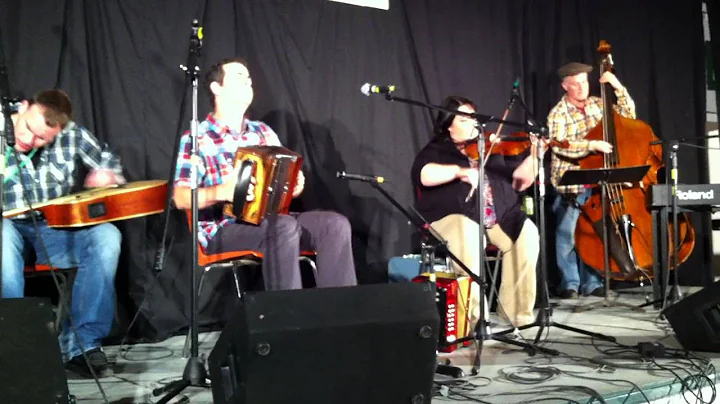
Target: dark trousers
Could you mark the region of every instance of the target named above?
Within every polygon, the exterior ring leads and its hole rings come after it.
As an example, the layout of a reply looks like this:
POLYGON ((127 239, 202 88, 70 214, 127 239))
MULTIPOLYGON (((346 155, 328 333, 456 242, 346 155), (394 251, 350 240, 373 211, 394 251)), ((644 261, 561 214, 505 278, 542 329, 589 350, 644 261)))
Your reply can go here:
POLYGON ((317 252, 317 273, 316 287, 352 286, 357 284, 352 252, 350 223, 343 215, 328 211, 312 211, 290 215, 279 215, 265 219, 258 226, 235 223, 223 226, 210 241, 206 249, 209 254, 234 251, 249 250, 260 251, 263 255, 262 267, 265 289, 272 290, 301 289, 302 285, 299 263, 300 251, 313 250, 317 252))

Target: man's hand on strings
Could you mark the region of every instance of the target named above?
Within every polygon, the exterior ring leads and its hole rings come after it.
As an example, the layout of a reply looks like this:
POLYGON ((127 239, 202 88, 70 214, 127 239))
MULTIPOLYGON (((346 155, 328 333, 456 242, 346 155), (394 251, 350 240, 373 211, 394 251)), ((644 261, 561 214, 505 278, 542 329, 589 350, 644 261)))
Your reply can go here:
POLYGON ((607 71, 603 73, 603 75, 599 78, 600 83, 607 83, 611 85, 615 90, 619 90, 623 89, 623 87, 619 80, 617 78, 612 72, 607 71))
POLYGON ((96 188, 122 184, 124 181, 113 171, 109 169, 98 169, 90 172, 86 177, 84 184, 85 188, 96 188))
POLYGON ((596 140, 591 140, 588 144, 588 149, 592 152, 611 153, 613 150, 613 146, 609 143, 604 141, 596 140))

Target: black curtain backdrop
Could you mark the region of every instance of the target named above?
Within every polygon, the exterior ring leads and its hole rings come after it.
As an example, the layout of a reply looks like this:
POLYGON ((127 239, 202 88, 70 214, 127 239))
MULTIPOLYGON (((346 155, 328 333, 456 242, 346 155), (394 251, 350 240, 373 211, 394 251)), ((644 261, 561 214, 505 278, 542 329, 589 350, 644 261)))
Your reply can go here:
MULTIPOLYGON (((720 77, 718 65, 720 62, 720 3, 716 0, 705 0, 711 41, 710 52, 708 56, 712 59, 716 80, 720 77)), ((716 97, 716 101, 720 101, 720 95, 716 89, 715 95, 716 97)), ((717 108, 714 112, 718 113, 717 108)))
MULTIPOLYGON (((521 91, 533 115, 542 123, 562 92, 554 71, 569 60, 595 64, 595 50, 600 39, 610 41, 618 75, 636 101, 639 119, 647 121, 661 139, 677 139, 703 135, 705 106, 701 1, 599 1, 392 0, 389 12, 320 0, 172 0, 107 2, 74 0, 0 0, 0 17, 12 89, 27 96, 47 87, 63 87, 75 101, 76 119, 121 154, 129 180, 167 178, 179 119, 188 129, 190 108, 180 117, 181 100, 189 95, 180 66, 187 60, 191 20, 198 17, 204 27, 203 69, 225 56, 246 56, 257 92, 250 114, 270 124, 288 147, 304 154, 308 185, 296 209, 334 209, 346 215, 352 221, 358 276, 362 283, 384 282, 388 258, 412 251, 412 230, 399 212, 368 185, 335 179, 336 170, 385 176, 387 191, 405 206, 412 202, 409 172, 413 157, 431 136, 431 116, 427 110, 360 94, 362 83, 398 85, 397 96, 438 104, 445 95, 460 94, 474 98, 482 114, 501 116, 508 102, 513 81, 521 79, 521 91)), ((130 332, 134 337, 155 340, 169 336, 186 326, 191 241, 183 213, 174 212, 170 226, 172 241, 163 271, 158 276, 151 267, 162 229, 161 215, 118 223, 125 237, 118 279, 119 312, 116 333, 122 335, 130 317, 141 307, 139 321, 130 332)), ((696 217, 698 242, 690 260, 683 268, 683 283, 701 284, 709 281, 709 218, 696 217)), ((223 320, 229 288, 225 273, 206 277, 200 302, 202 324, 223 320)), ((703 151, 684 148, 680 154, 681 180, 687 183, 707 182, 703 151)), ((199 100, 200 120, 208 111, 207 95, 201 91, 199 100)), ((518 105, 511 116, 523 117, 518 105)), ((551 272, 555 273, 551 242, 551 272)))

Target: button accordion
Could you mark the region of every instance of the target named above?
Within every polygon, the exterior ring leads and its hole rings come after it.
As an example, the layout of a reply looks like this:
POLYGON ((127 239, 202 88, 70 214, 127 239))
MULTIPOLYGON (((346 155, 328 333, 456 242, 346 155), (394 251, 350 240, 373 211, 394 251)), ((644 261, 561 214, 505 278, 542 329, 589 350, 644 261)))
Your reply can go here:
POLYGON ((234 193, 233 202, 225 204, 223 211, 225 215, 233 217, 238 221, 250 224, 259 225, 269 214, 287 214, 293 198, 293 192, 303 160, 300 155, 281 146, 255 146, 237 148, 234 162, 238 177, 234 193), (254 192, 254 197, 252 201, 247 201, 248 192, 253 177, 255 179, 254 192))
MULTIPOLYGON (((453 341, 465 337, 470 334, 469 313, 471 282, 469 277, 462 276, 458 277, 455 273, 440 272, 436 272, 436 302, 440 317, 441 323, 441 329, 439 333, 438 351, 443 352, 452 352, 459 347, 453 341)), ((413 282, 428 282, 430 276, 427 272, 413 278, 413 282)), ((466 341, 463 346, 469 346, 472 341, 466 341)))

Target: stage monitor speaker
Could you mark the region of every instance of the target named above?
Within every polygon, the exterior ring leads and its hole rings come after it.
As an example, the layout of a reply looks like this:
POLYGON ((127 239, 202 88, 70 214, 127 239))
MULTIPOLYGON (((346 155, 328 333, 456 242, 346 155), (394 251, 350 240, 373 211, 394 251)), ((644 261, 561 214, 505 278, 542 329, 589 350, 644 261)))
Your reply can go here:
POLYGON ((675 332, 677 340, 686 351, 720 352, 720 282, 716 282, 668 307, 663 312, 675 332))
POLYGON ((245 294, 239 302, 239 308, 231 315, 208 359, 214 404, 278 404, 282 403, 351 404, 417 404, 430 403, 436 361, 439 315, 433 290, 427 282, 390 284, 283 291, 269 291, 245 294))
POLYGON ((33 298, 11 299, 0 299, 0 374, 0 389, 3 403, 53 403, 62 404, 73 403, 74 399, 69 393, 67 379, 61 356, 57 334, 53 331, 53 318, 52 305, 48 299, 33 298))

